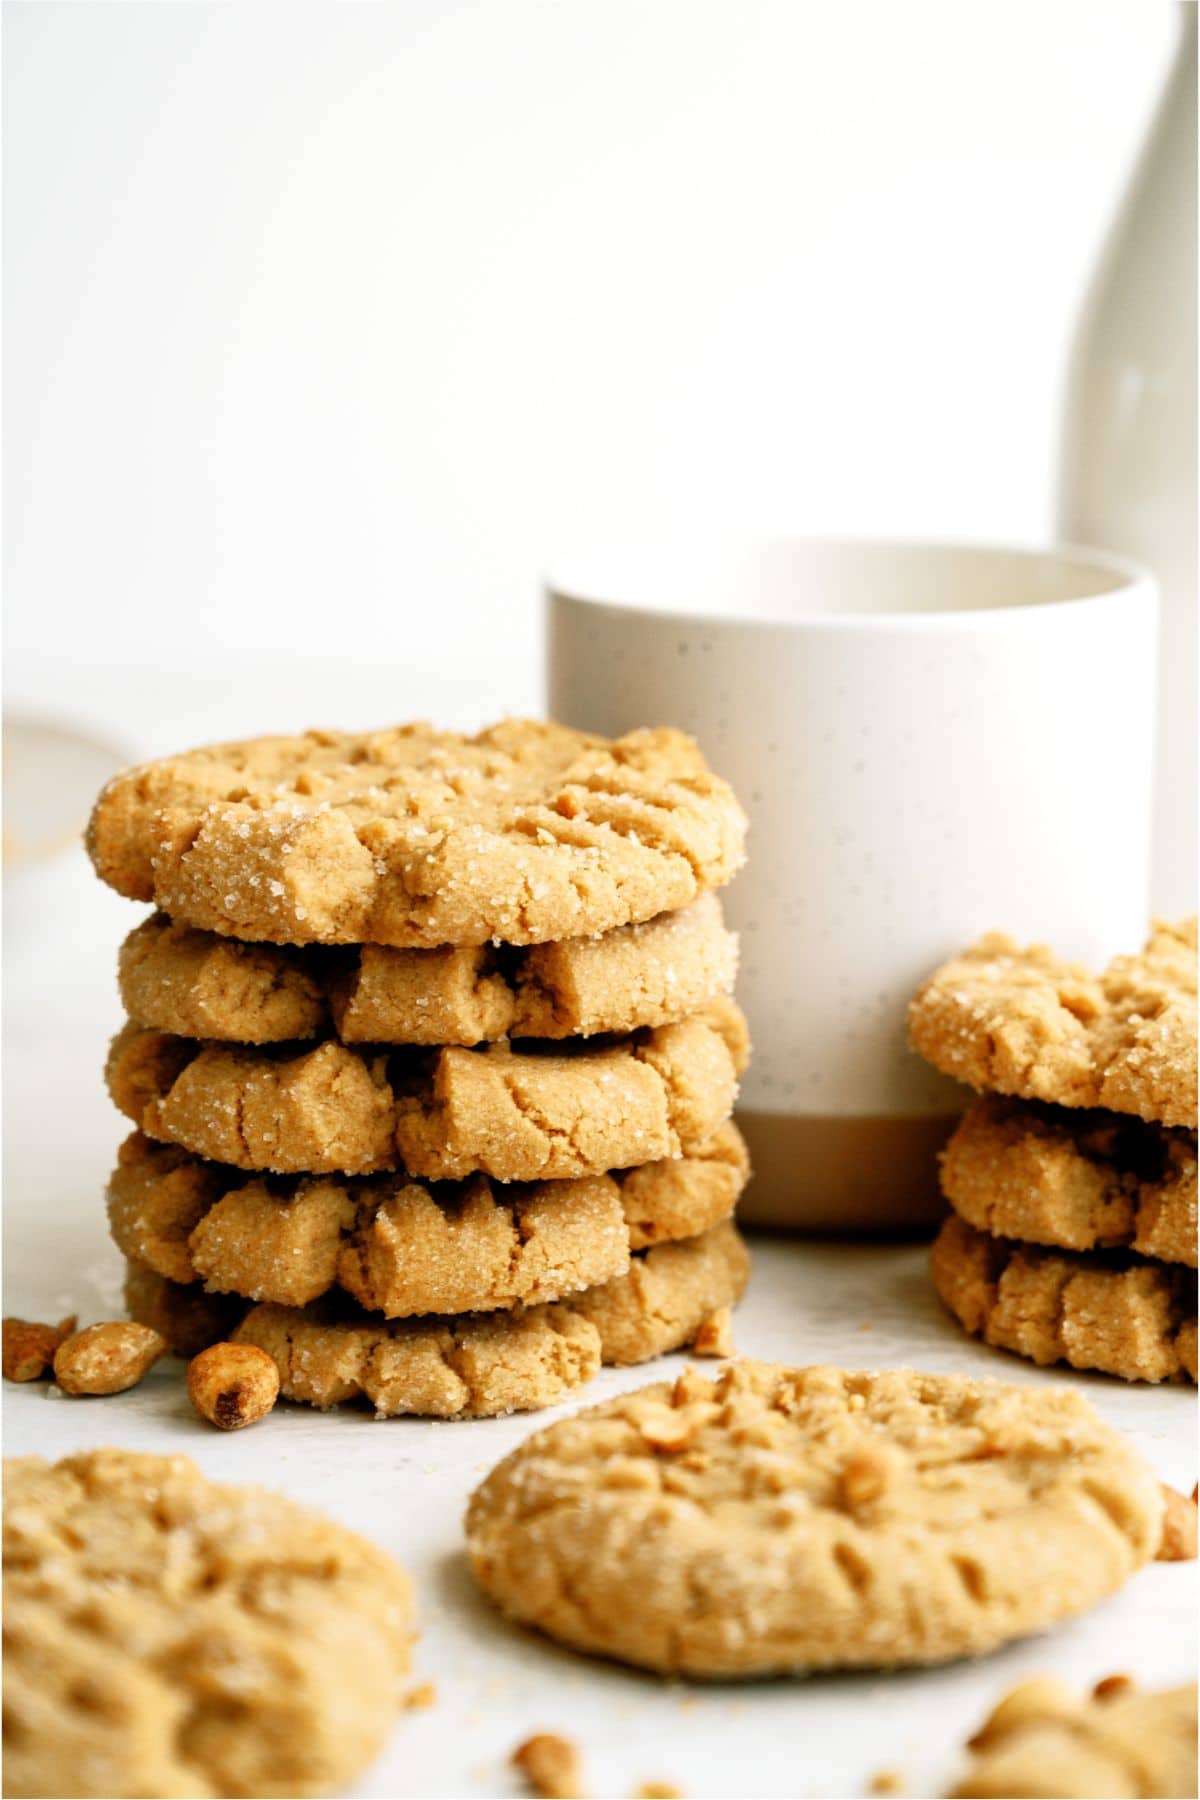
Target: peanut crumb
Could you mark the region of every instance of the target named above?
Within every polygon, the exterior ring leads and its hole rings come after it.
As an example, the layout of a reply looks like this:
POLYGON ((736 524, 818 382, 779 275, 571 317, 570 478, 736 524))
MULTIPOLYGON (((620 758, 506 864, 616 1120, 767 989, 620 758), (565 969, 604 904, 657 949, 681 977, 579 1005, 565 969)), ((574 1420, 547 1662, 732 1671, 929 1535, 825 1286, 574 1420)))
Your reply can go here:
POLYGON ((867 1451, 850 1458, 843 1467, 840 1479, 841 1502, 852 1511, 867 1505, 880 1497, 888 1486, 890 1470, 886 1458, 878 1453, 867 1451))
POLYGON ((1092 1690, 1092 1698, 1102 1701, 1132 1691, 1136 1684, 1130 1675, 1123 1673, 1115 1673, 1097 1681, 1092 1690))
POLYGON ((64 1394, 73 1396, 109 1395, 125 1391, 139 1383, 168 1348, 166 1339, 152 1328, 127 1321, 109 1321, 96 1324, 65 1338, 54 1353, 53 1366, 55 1379, 64 1394))
POLYGON ((900 1771, 893 1768, 885 1768, 874 1773, 870 1778, 869 1791, 873 1796, 893 1796, 902 1795, 904 1791, 904 1780, 900 1771))
POLYGON ((645 1443, 654 1450, 666 1453, 673 1453, 684 1449, 692 1438, 693 1422, 684 1411, 673 1411, 665 1407, 656 1406, 647 1408, 637 1420, 638 1428, 645 1443))
POLYGON ((712 1313, 701 1323, 693 1344, 694 1353, 698 1356, 724 1358, 734 1354, 734 1343, 732 1329, 732 1312, 730 1306, 723 1306, 712 1313))
POLYGON ((277 1365, 265 1351, 255 1346, 218 1342, 200 1352, 189 1363, 187 1379, 188 1394, 197 1413, 220 1429, 237 1430, 256 1422, 270 1412, 278 1396, 280 1383, 277 1365))
POLYGON ((675 1407, 682 1407, 695 1402, 711 1402, 713 1391, 708 1379, 689 1365, 676 1379, 672 1387, 671 1404, 675 1407))
POLYGON ((57 1326, 11 1317, 2 1320, 2 1349, 0 1353, 0 1371, 5 1379, 16 1382, 27 1382, 41 1378, 52 1366, 55 1353, 62 1342, 76 1331, 77 1317, 73 1314, 59 1322, 57 1326))
POLYGON ((1171 1562, 1197 1559, 1198 1513, 1195 1498, 1188 1498, 1164 1483, 1162 1489, 1164 1504, 1164 1515, 1162 1537, 1156 1559, 1171 1562))
POLYGON ((418 1711, 431 1709, 437 1702, 437 1690, 434 1682, 426 1681, 410 1689, 403 1698, 402 1704, 405 1711, 418 1711))
POLYGON ((525 1740, 512 1754, 511 1764, 524 1775, 531 1792, 542 1800, 583 1800, 582 1762, 577 1745, 570 1739, 554 1733, 539 1733, 525 1740))

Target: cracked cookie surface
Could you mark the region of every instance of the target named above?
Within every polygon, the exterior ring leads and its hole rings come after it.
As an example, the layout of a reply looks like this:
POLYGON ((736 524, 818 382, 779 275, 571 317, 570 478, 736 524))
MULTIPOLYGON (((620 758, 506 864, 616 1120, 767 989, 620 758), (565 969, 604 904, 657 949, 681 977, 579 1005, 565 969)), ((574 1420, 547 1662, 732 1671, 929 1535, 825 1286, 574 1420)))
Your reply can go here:
POLYGON ((131 931, 119 953, 119 986, 126 1011, 138 1024, 177 1035, 253 1044, 336 1036, 346 1043, 472 1046, 507 1036, 552 1039, 626 1032, 678 1021, 732 988, 737 959, 737 937, 724 927, 719 900, 710 893, 682 910, 596 936, 521 948, 478 947, 407 950, 368 944, 340 950, 246 943, 153 916, 131 931))
POLYGON ((1151 1259, 1197 1266, 1197 1151, 1195 1134, 1150 1125, 1128 1114, 1078 1113, 989 1095, 975 1103, 963 1117, 941 1156, 941 1186, 954 1209, 975 1228, 1000 1236, 1079 1251, 1123 1246, 1151 1259))
POLYGON ((727 1678, 825 1668, 922 1664, 980 1653, 1085 1610, 1115 1590, 1159 1548, 1163 1505, 1156 1475, 1077 1393, 896 1371, 873 1374, 740 1363, 709 1382, 694 1371, 585 1411, 534 1434, 490 1473, 470 1501, 465 1529, 472 1568, 481 1586, 506 1614, 572 1646, 668 1674, 727 1678))
POLYGON ((1056 957, 1044 945, 1023 949, 1002 933, 992 933, 933 973, 910 1005, 909 1028, 912 1046, 939 1070, 978 1089, 1064 1105, 1136 1114, 1148 1121, 1195 1130, 1197 1113, 1197 934, 1195 917, 1176 925, 1158 923, 1141 953, 1115 958, 1099 976, 1056 957))
POLYGON ((733 1222, 728 1220, 694 1237, 659 1244, 633 1256, 628 1272, 572 1298, 574 1310, 595 1325, 600 1335, 602 1360, 607 1365, 634 1365, 692 1344, 709 1316, 741 1299, 749 1279, 751 1257, 733 1222))
POLYGON ((731 1111, 747 1053, 745 1022, 733 1002, 722 998, 686 1020, 613 1041, 580 1040, 548 1051, 530 1043, 412 1053, 361 1050, 327 1039, 310 1048, 261 1048, 199 1042, 129 1025, 113 1041, 106 1069, 113 1102, 148 1135, 233 1167, 282 1173, 369 1173, 403 1166, 410 1174, 447 1181, 480 1171, 502 1181, 563 1179, 683 1155, 709 1138, 731 1111))
POLYGON ((365 1397, 379 1416, 412 1416, 453 1419, 499 1416, 551 1406, 594 1376, 600 1366, 600 1341, 595 1327, 562 1302, 515 1313, 483 1313, 460 1317, 391 1321, 346 1316, 343 1309, 319 1302, 303 1310, 266 1304, 253 1307, 233 1333, 232 1341, 256 1345, 272 1357, 278 1368, 282 1396, 323 1408, 365 1397))
POLYGON ((396 1718, 400 1683, 409 1666, 412 1607, 408 1580, 392 1559, 366 1540, 273 1492, 208 1482, 189 1459, 102 1449, 49 1464, 34 1456, 6 1461, 4 1487, 5 1793, 15 1796, 315 1795, 343 1791, 380 1749, 396 1718))
POLYGON ((108 1190, 109 1225, 121 1252, 178 1285, 203 1281, 209 1290, 299 1307, 340 1285, 365 1307, 389 1317, 481 1311, 558 1299, 626 1272, 631 1250, 701 1233, 731 1214, 748 1176, 748 1156, 736 1128, 727 1123, 692 1156, 598 1177, 496 1188, 483 1176, 452 1186, 420 1184, 405 1177, 257 1179, 134 1134, 122 1147, 108 1190))
POLYGON ((967 1331, 995 1347, 1012 1351, 1043 1365, 1064 1361, 1072 1366, 1150 1383, 1187 1377, 1195 1383, 1197 1371, 1196 1275, 1186 1267, 1136 1258, 1128 1252, 1082 1254, 1016 1242, 979 1231, 955 1214, 945 1221, 932 1249, 932 1279, 945 1304, 967 1331))
POLYGON ((521 945, 588 935, 678 909, 730 879, 741 863, 746 819, 728 786, 710 771, 694 741, 675 730, 640 730, 613 741, 548 723, 508 719, 471 738, 419 724, 359 735, 319 731, 212 746, 130 770, 111 781, 97 800, 88 829, 88 850, 100 878, 130 898, 153 901, 176 921, 253 941, 282 944, 372 943, 405 947, 472 946, 494 940, 521 945))
POLYGON ((1156 1691, 1131 1689, 1079 1699, 1058 1683, 1028 1682, 1007 1696, 972 1742, 974 1752, 969 1768, 953 1791, 954 1800, 1048 1800, 1086 1796, 1136 1796, 1143 1800, 1174 1800, 1197 1792, 1197 1684, 1156 1691))
POLYGON ((566 1301, 508 1313, 384 1322, 322 1300, 304 1309, 262 1304, 251 1309, 234 1333, 235 1341, 256 1344, 276 1360, 284 1396, 324 1408, 365 1396, 380 1416, 482 1417, 549 1406, 593 1377, 602 1362, 636 1362, 690 1344, 708 1314, 739 1299, 749 1274, 749 1255, 732 1223, 727 1222, 679 1244, 664 1244, 634 1257, 630 1272, 566 1301))

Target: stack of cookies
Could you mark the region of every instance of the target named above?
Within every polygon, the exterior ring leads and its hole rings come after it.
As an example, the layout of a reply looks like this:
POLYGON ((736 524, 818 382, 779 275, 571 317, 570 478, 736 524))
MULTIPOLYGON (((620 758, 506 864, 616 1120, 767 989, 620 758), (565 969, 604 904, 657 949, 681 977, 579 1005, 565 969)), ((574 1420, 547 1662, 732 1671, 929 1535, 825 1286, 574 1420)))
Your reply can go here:
POLYGON ((134 770, 110 783, 93 812, 88 846, 98 873, 120 892, 158 907, 123 944, 119 980, 129 1020, 112 1045, 106 1074, 114 1102, 135 1123, 109 1187, 110 1230, 128 1261, 128 1309, 188 1355, 225 1335, 264 1348, 277 1362, 283 1394, 323 1407, 364 1395, 381 1415, 479 1416, 549 1405, 608 1362, 634 1363, 707 1335, 717 1341, 748 1277, 748 1256, 731 1218, 749 1167, 730 1114, 748 1049, 744 1021, 729 996, 737 955, 714 892, 741 864, 744 819, 733 795, 681 733, 643 730, 612 742, 547 724, 509 721, 471 738, 414 726, 362 736, 315 733, 219 746, 134 770))
POLYGON ((1141 954, 1116 958, 1098 978, 1039 947, 1023 950, 1002 934, 991 934, 936 972, 910 1006, 912 1045, 936 1067, 981 1091, 942 1155, 942 1187, 953 1210, 933 1247, 933 1279, 945 1303, 968 1331, 1044 1365, 1058 1361, 1135 1380, 1197 1379, 1197 1029, 1196 920, 1175 927, 1158 923, 1141 954))

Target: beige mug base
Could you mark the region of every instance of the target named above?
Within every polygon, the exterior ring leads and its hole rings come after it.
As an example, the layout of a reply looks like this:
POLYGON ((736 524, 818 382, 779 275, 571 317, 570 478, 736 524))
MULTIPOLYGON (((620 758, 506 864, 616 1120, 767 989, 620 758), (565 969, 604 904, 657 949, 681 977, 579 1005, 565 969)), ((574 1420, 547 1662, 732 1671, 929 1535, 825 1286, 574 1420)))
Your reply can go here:
POLYGON ((736 1120, 748 1143, 754 1174, 738 1207, 739 1217, 744 1223, 800 1232, 878 1234, 911 1232, 931 1228, 946 1212, 938 1182, 937 1156, 957 1121, 956 1115, 859 1117, 782 1115, 739 1110, 736 1120))

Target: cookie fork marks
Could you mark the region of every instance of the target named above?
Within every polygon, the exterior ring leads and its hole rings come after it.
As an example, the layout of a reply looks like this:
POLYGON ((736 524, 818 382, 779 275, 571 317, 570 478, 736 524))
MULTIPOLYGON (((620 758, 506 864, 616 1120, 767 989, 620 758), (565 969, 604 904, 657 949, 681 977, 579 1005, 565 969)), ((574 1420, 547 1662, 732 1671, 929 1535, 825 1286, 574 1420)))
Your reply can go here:
POLYGON ((537 1181, 599 1174, 687 1154, 714 1133, 731 1111, 748 1051, 744 1019, 732 1002, 720 999, 690 1019, 618 1040, 577 1040, 569 1047, 549 1052, 498 1044, 482 1050, 447 1048, 417 1057, 360 1051, 328 1039, 302 1050, 205 1044, 127 1025, 112 1043, 106 1070, 112 1099, 148 1136, 180 1146, 206 1159, 244 1169, 284 1174, 366 1174, 398 1167, 434 1180, 456 1180, 478 1171, 501 1181, 537 1181))
POLYGON ((1023 949, 1002 933, 991 933, 934 972, 915 997, 908 1012, 912 1046, 939 1070, 982 1090, 1064 1105, 1136 1114, 1158 1124, 1195 1129, 1197 1112, 1197 928, 1195 916, 1175 926, 1159 922, 1141 953, 1117 958, 1096 978, 1081 966, 1060 961, 1045 945, 1023 949))
POLYGON ((674 730, 638 731, 612 741, 549 724, 509 719, 471 738, 418 725, 362 735, 323 732, 218 745, 128 771, 108 785, 96 804, 88 830, 88 849, 99 876, 131 899, 153 900, 178 922, 253 941, 273 943, 371 943, 414 948, 499 942, 530 944, 589 935, 679 909, 732 877, 742 860, 745 819, 729 787, 710 772, 693 740, 674 730))
POLYGON ((483 1588, 506 1613, 580 1649, 659 1671, 713 1678, 839 1667, 906 1666, 977 1654, 1088 1608, 1154 1555, 1161 1536, 1163 1501, 1154 1473, 1068 1389, 1025 1389, 905 1371, 871 1374, 824 1368, 791 1370, 740 1361, 709 1382, 697 1372, 616 1399, 536 1432, 495 1468, 471 1498, 466 1527, 472 1569, 483 1588))

